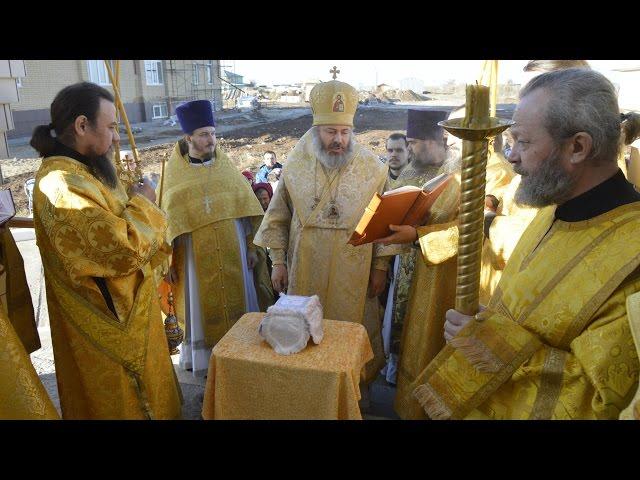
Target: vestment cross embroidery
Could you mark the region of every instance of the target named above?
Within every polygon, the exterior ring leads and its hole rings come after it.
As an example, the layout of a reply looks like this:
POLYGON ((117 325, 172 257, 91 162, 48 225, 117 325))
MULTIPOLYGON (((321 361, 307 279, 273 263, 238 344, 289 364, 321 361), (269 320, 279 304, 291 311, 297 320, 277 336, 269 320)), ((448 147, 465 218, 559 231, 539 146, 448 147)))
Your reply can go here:
POLYGON ((205 210, 207 214, 211 213, 211 204, 212 200, 207 195, 204 199, 205 210))

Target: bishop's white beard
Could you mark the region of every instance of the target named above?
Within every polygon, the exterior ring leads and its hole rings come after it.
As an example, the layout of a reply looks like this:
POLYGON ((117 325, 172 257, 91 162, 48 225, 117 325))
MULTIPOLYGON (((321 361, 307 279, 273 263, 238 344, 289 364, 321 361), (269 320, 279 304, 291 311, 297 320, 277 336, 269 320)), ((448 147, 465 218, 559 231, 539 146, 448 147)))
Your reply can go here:
POLYGON ((318 132, 317 127, 313 127, 312 144, 312 149, 315 156, 327 169, 334 169, 342 167, 351 159, 353 154, 354 140, 353 131, 351 134, 349 142, 344 153, 337 155, 329 154, 324 148, 318 132))

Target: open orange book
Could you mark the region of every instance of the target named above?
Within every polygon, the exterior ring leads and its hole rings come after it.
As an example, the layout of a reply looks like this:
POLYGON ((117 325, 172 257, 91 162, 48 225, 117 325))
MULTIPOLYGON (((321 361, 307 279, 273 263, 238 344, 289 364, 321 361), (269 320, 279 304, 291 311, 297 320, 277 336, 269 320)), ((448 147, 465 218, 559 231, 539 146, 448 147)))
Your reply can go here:
POLYGON ((356 246, 366 244, 392 234, 389 225, 410 225, 417 226, 421 225, 426 221, 430 208, 449 182, 451 175, 444 173, 437 176, 428 182, 422 187, 407 186, 385 192, 381 195, 376 193, 365 210, 348 243, 356 246))

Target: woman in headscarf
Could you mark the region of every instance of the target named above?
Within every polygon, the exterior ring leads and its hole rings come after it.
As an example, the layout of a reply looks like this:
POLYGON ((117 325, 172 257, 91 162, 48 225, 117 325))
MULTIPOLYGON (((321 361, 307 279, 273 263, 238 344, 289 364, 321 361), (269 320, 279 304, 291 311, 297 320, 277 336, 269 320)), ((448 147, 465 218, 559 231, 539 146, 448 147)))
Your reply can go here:
POLYGON ((260 202, 265 213, 267 209, 273 196, 273 189, 269 183, 255 183, 251 185, 256 196, 260 202))
MULTIPOLYGON (((266 311, 266 308, 274 303, 276 299, 273 290, 271 281, 272 263, 267 250, 263 247, 257 247, 258 262, 254 270, 254 282, 262 311, 266 311), (266 264, 266 273, 264 270, 266 264)), ((253 183, 252 188, 264 211, 267 210, 273 195, 272 186, 268 183, 253 183)))

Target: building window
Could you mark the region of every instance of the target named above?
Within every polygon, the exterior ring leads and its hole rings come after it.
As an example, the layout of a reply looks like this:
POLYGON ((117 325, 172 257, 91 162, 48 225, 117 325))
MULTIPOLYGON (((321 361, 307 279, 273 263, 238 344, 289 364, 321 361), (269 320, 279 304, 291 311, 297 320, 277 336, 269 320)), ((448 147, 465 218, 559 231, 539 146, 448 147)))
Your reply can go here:
POLYGON ((193 85, 198 85, 199 83, 199 73, 198 66, 195 62, 193 65, 193 85))
POLYGON ((16 84, 18 88, 21 88, 23 86, 22 83, 22 77, 17 77, 16 80, 16 84))
POLYGON ((153 119, 165 118, 168 117, 167 110, 167 105, 163 103, 161 104, 154 104, 153 107, 153 119))
POLYGON ((163 85, 163 81, 162 60, 145 60, 146 84, 149 85, 163 85))
POLYGON ((210 62, 206 65, 206 69, 207 81, 208 85, 212 85, 213 84, 212 73, 212 63, 210 62))
POLYGON ((95 83, 99 85, 111 85, 106 67, 103 60, 87 60, 87 66, 89 77, 89 81, 95 83))

